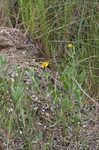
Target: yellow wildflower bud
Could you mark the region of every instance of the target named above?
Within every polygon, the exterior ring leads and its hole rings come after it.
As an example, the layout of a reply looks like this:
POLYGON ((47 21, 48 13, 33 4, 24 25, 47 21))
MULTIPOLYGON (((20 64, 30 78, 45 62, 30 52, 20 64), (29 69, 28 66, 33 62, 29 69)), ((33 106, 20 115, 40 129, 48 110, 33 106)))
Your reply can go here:
POLYGON ((69 49, 71 46, 72 48, 72 44, 68 44, 69 49))
POLYGON ((46 68, 47 67, 49 63, 47 62, 42 62, 41 67, 42 68, 46 68))

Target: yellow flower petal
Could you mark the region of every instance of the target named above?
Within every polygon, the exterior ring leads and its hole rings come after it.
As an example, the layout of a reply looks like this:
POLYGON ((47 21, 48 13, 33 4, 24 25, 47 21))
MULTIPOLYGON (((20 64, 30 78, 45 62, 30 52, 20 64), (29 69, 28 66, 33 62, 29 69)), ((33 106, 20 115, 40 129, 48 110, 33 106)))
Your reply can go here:
POLYGON ((41 67, 42 68, 46 68, 47 67, 49 63, 47 62, 42 62, 41 67))
POLYGON ((72 47, 72 44, 68 44, 68 47, 72 47))

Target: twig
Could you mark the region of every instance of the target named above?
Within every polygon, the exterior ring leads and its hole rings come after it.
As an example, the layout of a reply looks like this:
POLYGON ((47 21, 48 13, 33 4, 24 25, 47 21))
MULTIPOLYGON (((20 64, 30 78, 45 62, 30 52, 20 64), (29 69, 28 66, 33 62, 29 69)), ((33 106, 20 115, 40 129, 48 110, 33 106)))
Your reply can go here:
POLYGON ((81 87, 80 85, 74 77, 73 80, 79 88, 84 94, 85 95, 93 102, 97 105, 99 105, 98 102, 94 101, 96 100, 94 99, 87 94, 81 87))

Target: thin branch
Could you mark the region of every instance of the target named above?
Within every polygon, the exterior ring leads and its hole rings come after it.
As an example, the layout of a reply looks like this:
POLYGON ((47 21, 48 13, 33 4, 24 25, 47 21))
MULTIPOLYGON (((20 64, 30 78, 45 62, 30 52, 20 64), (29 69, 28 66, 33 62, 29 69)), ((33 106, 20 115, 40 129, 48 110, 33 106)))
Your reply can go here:
POLYGON ((97 105, 99 105, 99 103, 94 100, 96 99, 94 99, 87 94, 81 87, 80 85, 74 77, 73 80, 79 88, 84 94, 85 95, 94 103, 97 105))

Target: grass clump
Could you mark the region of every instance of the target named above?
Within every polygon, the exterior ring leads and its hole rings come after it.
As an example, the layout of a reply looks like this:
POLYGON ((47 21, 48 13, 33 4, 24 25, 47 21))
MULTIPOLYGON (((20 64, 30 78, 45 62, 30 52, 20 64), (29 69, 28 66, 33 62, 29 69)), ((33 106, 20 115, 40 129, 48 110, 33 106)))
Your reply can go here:
MULTIPOLYGON (((12 79, 6 74, 0 82, 1 91, 0 94, 1 99, 0 100, 0 107, 3 106, 3 110, 0 111, 0 117, 1 123, 0 128, 2 128, 1 134, 7 134, 4 138, 5 143, 8 149, 10 149, 10 143, 12 139, 16 145, 17 140, 20 140, 20 144, 23 149, 33 149, 33 147, 40 149, 41 146, 42 149, 51 148, 53 144, 53 139, 58 136, 56 132, 50 132, 51 128, 55 129, 61 126, 64 132, 64 136, 68 136, 70 129, 74 131, 75 137, 79 131, 79 126, 81 121, 80 112, 82 105, 82 100, 83 96, 80 90, 76 85, 72 79, 76 79, 81 86, 83 84, 85 75, 82 71, 78 79, 77 68, 75 61, 75 48, 70 48, 70 53, 72 53, 72 57, 70 54, 71 60, 68 65, 64 70, 64 71, 59 73, 55 73, 55 79, 51 72, 48 68, 42 69, 44 68, 39 68, 39 75, 36 68, 31 68, 26 71, 21 70, 17 65, 16 70, 14 77, 12 79), (27 80, 28 81, 24 82, 24 75, 27 76, 27 80), (44 133, 45 131, 49 138, 45 138, 44 133), (56 134, 57 135, 53 135, 53 133, 56 134), (44 142, 44 145, 41 144, 44 142)), ((1 62, 2 63, 3 58, 2 57, 1 62)), ((5 70, 2 72, 5 73, 5 70)), ((1 67, 2 70, 2 64, 1 67)))
POLYGON ((23 19, 24 18, 22 22, 26 27, 32 36, 33 40, 36 40, 40 49, 45 53, 48 59, 50 59, 55 58, 57 63, 57 58, 60 60, 62 57, 62 61, 68 59, 67 55, 68 51, 66 46, 65 45, 72 42, 75 46, 76 50, 76 54, 79 59, 77 60, 83 62, 79 65, 83 68, 83 66, 85 67, 88 72, 88 78, 92 81, 92 85, 96 85, 96 89, 94 90, 91 85, 91 89, 93 89, 93 93, 96 97, 98 91, 97 90, 98 85, 97 81, 98 71, 98 59, 99 55, 98 48, 98 22, 98 2, 90 2, 90 0, 86 1, 81 1, 77 0, 77 1, 73 0, 72 2, 66 0, 63 2, 55 0, 54 3, 52 0, 48 1, 41 0, 39 1, 34 1, 32 5, 32 2, 32 1, 27 2, 24 0, 19 2, 22 4, 18 6, 21 11, 20 10, 20 15, 23 19), (33 26, 29 24, 30 20, 34 21, 33 26), (91 78, 90 68, 91 67, 92 76, 91 78), (31 12, 36 12, 31 14, 34 16, 30 15, 30 11, 31 12), (24 7, 29 10, 28 11, 24 9, 24 7), (31 5, 31 7, 28 7, 28 5, 31 5), (29 28, 31 26, 32 30, 29 28), (26 15, 29 15, 27 18, 26 15))

